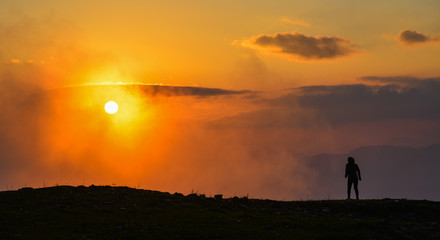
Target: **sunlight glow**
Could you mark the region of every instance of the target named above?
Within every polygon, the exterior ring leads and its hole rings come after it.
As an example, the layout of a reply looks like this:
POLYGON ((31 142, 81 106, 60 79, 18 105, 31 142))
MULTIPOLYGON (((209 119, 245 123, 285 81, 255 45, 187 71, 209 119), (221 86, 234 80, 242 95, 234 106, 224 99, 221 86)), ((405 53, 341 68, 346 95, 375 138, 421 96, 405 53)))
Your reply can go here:
POLYGON ((118 105, 117 103, 113 101, 110 101, 105 104, 105 111, 110 114, 113 114, 117 112, 118 110, 118 105))

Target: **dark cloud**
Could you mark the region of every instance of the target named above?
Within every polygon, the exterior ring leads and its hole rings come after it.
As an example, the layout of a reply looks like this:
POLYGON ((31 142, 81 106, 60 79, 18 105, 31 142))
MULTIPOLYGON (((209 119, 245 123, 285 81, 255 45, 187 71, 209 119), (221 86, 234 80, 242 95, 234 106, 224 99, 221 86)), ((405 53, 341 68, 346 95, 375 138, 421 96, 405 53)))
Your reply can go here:
POLYGON ((329 86, 319 86, 303 87, 299 89, 303 95, 298 97, 298 102, 301 107, 315 109, 324 117, 334 124, 340 124, 349 122, 353 122, 412 119, 436 119, 440 118, 440 86, 440 82, 425 81, 421 80, 417 85, 406 86, 388 85, 383 86, 351 85, 329 86))
POLYGON ((369 122, 392 120, 418 119, 431 120, 440 120, 440 78, 428 78, 424 79, 411 77, 378 77, 370 76, 361 78, 367 81, 385 83, 385 85, 369 85, 363 84, 327 86, 323 85, 305 86, 294 89, 288 94, 279 97, 267 99, 256 99, 254 103, 267 106, 262 110, 246 113, 223 120, 235 126, 250 126, 266 128, 295 127, 316 127, 329 125, 338 126, 350 123, 369 122))
POLYGON ((139 89, 145 94, 149 96, 186 96, 207 97, 211 96, 232 95, 239 95, 244 94, 252 96, 257 93, 256 92, 245 90, 238 91, 218 88, 195 87, 189 86, 174 86, 156 85, 134 84, 121 84, 111 85, 113 84, 106 85, 102 85, 87 85, 77 86, 57 89, 60 90, 65 91, 66 89, 70 89, 74 91, 78 88, 102 88, 100 89, 109 88, 120 88, 135 89, 139 89))
POLYGON ((436 39, 429 36, 423 34, 419 32, 411 30, 404 30, 399 33, 399 41, 405 44, 410 45, 428 42, 431 41, 437 41, 436 39))
POLYGON ((262 34, 251 40, 251 44, 268 49, 269 51, 286 54, 298 57, 302 59, 311 60, 333 59, 339 57, 349 55, 357 51, 355 45, 352 41, 341 37, 323 36, 315 37, 296 32, 292 33, 277 33, 273 35, 262 34))
POLYGON ((238 91, 216 88, 195 87, 187 86, 172 86, 150 85, 142 85, 144 86, 139 86, 145 93, 153 95, 177 96, 198 96, 203 97, 223 95, 229 95, 248 94, 253 92, 245 90, 243 91, 238 91))

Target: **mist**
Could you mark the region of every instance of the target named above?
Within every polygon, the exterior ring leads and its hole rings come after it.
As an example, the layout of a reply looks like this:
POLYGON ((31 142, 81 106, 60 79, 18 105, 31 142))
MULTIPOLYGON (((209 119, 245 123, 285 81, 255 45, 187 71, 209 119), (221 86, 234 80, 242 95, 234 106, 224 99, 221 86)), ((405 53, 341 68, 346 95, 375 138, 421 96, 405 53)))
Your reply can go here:
POLYGON ((253 130, 214 126, 214 121, 258 108, 251 101, 247 92, 222 91, 218 92, 202 88, 182 96, 182 88, 174 87, 175 95, 170 94, 170 90, 164 87, 153 95, 143 86, 90 86, 44 90, 18 83, 17 79, 9 78, 2 81, 1 108, 6 113, 1 116, 1 174, 2 189, 12 189, 27 186, 39 187, 61 184, 123 185, 174 192, 188 193, 194 191, 210 194, 241 195, 271 198, 285 198, 298 195, 304 189, 303 177, 308 171, 298 164, 287 150, 268 144, 257 131, 253 130), (103 106, 107 100, 114 100, 119 103, 120 111, 114 115, 105 114, 103 106), (10 86, 3 84, 7 80, 10 86))
MULTIPOLYGON (((171 192, 217 194, 286 200, 344 198, 344 183, 343 172, 345 159, 350 152, 357 159, 366 180, 367 193, 363 191, 361 182, 361 196, 373 198, 379 195, 371 184, 386 181, 387 175, 376 176, 374 169, 380 170, 383 164, 399 168, 397 160, 383 158, 385 162, 379 164, 375 155, 357 154, 353 149, 364 146, 393 144, 404 148, 396 148, 394 155, 399 156, 399 151, 406 151, 404 146, 426 146, 437 141, 439 129, 437 115, 430 114, 428 97, 425 103, 417 97, 426 111, 409 114, 396 113, 397 119, 380 111, 374 112, 372 105, 369 118, 362 119, 348 115, 339 120, 336 115, 341 97, 346 96, 349 100, 353 88, 341 87, 322 95, 322 89, 313 101, 313 95, 298 94, 298 89, 275 96, 267 97, 264 93, 195 87, 136 85, 88 85, 50 89, 28 84, 25 80, 11 74, 3 76, 1 92, 1 109, 5 114, 1 114, 1 170, 0 179, 3 190, 20 188, 27 186, 38 187, 58 185, 119 185, 171 192), (114 99, 119 105, 119 112, 111 116, 104 111, 104 103, 114 99), (320 158, 325 154, 337 154, 338 158, 320 158), (329 99, 338 99, 335 104, 328 100, 323 100, 327 95, 329 99)), ((409 196, 416 198, 438 198, 422 191, 412 194, 414 190, 400 186, 402 197, 409 196)), ((420 175, 397 175, 401 178, 431 179, 423 169, 420 175)), ((397 98, 410 97, 405 91, 389 93, 397 98)), ((391 190, 397 187, 391 184, 388 189, 395 198, 400 194, 391 190)), ((383 98, 373 91, 367 98, 383 98)), ((435 158, 438 152, 429 152, 430 159, 435 158)), ((346 108, 353 108, 360 103, 352 102, 346 108)), ((386 197, 387 189, 382 187, 381 196, 386 197)), ((390 99, 389 104, 396 103, 390 99)))
MULTIPOLYGON (((74 25, 51 18, 39 20, 16 15, 9 23, 0 26, 0 33, 8 37, 0 39, 0 43, 9 47, 0 53, 0 190, 8 190, 29 187, 41 187, 59 185, 119 185, 170 192, 216 194, 285 200, 344 198, 345 183, 342 172, 347 154, 355 154, 361 169, 368 169, 363 178, 378 185, 387 180, 387 175, 383 174, 373 181, 374 169, 382 168, 374 154, 357 155, 355 149, 366 146, 391 145, 403 148, 393 148, 396 157, 408 147, 421 147, 420 154, 429 154, 429 161, 438 157, 438 151, 424 152, 425 146, 440 143, 439 104, 439 77, 415 78, 410 76, 360 77, 364 82, 358 84, 306 86, 268 92, 236 89, 232 86, 246 86, 258 81, 257 87, 269 85, 274 75, 257 55, 251 55, 249 63, 239 65, 233 82, 222 82, 222 88, 200 86, 162 85, 147 83, 142 72, 128 71, 134 67, 109 52, 99 52, 86 47, 86 43, 77 39, 87 39, 74 25), (104 112, 104 103, 115 100, 119 105, 119 111, 112 116, 104 112), (338 157, 324 159, 321 165, 317 156, 326 156, 327 153, 338 157)), ((397 183, 381 189, 381 196, 386 197, 387 191, 395 197, 405 197, 439 199, 438 195, 427 193, 430 189, 401 186, 397 183), (398 185, 399 192, 392 191, 398 185)), ((411 175, 398 175, 399 178, 438 179, 429 170, 411 175)), ((374 185, 366 185, 365 193, 360 183, 361 196, 372 198, 378 195, 374 185)), ((397 161, 389 161, 390 168, 398 169, 397 161)))

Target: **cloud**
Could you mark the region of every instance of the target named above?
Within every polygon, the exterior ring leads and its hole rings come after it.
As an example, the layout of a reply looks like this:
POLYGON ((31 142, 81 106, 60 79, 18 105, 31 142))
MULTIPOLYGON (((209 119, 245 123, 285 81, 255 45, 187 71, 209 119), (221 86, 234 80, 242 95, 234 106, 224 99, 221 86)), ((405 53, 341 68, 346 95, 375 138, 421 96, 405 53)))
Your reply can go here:
POLYGON ((294 32, 292 33, 277 33, 273 35, 262 34, 252 38, 249 41, 242 43, 243 46, 266 50, 273 53, 280 54, 302 60, 319 60, 332 59, 353 54, 353 53, 357 52, 355 43, 350 40, 341 37, 323 36, 319 36, 315 37, 306 35, 298 32, 294 32))
MULTIPOLYGON (((134 83, 119 83, 115 84, 88 84, 66 87, 64 88, 102 88, 100 89, 119 87, 117 88, 137 89, 141 90, 145 95, 152 96, 188 96, 207 97, 211 96, 232 95, 236 95, 247 94, 252 95, 256 94, 256 92, 245 90, 238 91, 218 88, 196 87, 192 86, 181 86, 159 85, 150 84, 134 83)), ((64 89, 63 87, 58 89, 64 89)))
MULTIPOLYGON (((400 129, 393 123, 380 129, 377 121, 391 119, 436 118, 440 93, 428 92, 423 88, 396 85, 384 86, 352 85, 326 86, 308 86, 297 88, 285 95, 269 98, 258 97, 246 99, 247 91, 234 91, 223 89, 197 87, 144 85, 140 84, 84 86, 46 91, 30 85, 26 80, 37 83, 44 77, 30 73, 25 75, 8 73, 0 76, 0 108, 6 113, 0 115, 0 181, 13 187, 34 186, 61 184, 88 184, 110 184, 136 186, 164 191, 188 193, 192 190, 208 194, 222 193, 226 196, 243 195, 254 197, 291 200, 309 197, 317 199, 324 197, 322 189, 316 187, 322 179, 318 175, 322 169, 308 163, 306 156, 324 152, 335 153, 343 152, 337 145, 361 146, 374 136, 383 141, 412 130, 421 125, 404 123, 400 129), (119 102, 121 112, 111 117, 103 111, 103 104, 108 98, 119 102), (343 127, 355 124, 354 128, 348 130, 343 127), (366 123, 371 125, 362 127, 358 124, 366 123), (393 135, 387 132, 394 129, 393 135), (411 112, 410 116, 401 114, 411 112)), ((428 131, 435 137, 440 136, 438 120, 432 125, 437 126, 437 131, 428 131)), ((328 163, 332 169, 340 168, 337 164, 328 163)), ((419 79, 421 86, 428 83, 426 79, 419 79)))
MULTIPOLYGON (((261 109, 235 114, 211 122, 212 127, 219 129, 236 129, 243 132, 244 136, 249 135, 251 139, 244 142, 260 141, 254 146, 275 146, 291 153, 295 161, 305 155, 321 153, 343 153, 360 146, 384 144, 396 144, 400 146, 422 146, 440 142, 440 81, 435 78, 419 78, 399 76, 370 76, 363 79, 376 80, 365 84, 337 85, 330 86, 322 85, 301 86, 279 96, 264 96, 254 99, 254 104, 258 105, 261 109)), ((312 171, 316 170, 313 166, 304 168, 312 171)), ((312 182, 316 178, 311 176, 307 178, 312 182)))
POLYGON ((195 87, 189 86, 174 86, 152 85, 144 85, 141 87, 146 94, 156 95, 175 96, 195 96, 206 97, 210 96, 229 95, 250 94, 254 92, 246 90, 241 91, 237 91, 217 88, 195 87))
POLYGON ((420 78, 396 76, 390 77, 368 76, 360 79, 371 81, 380 81, 386 85, 368 85, 364 84, 346 85, 317 85, 305 86, 293 89, 290 93, 274 98, 256 100, 256 104, 266 105, 266 108, 255 112, 250 112, 224 120, 231 124, 239 126, 251 126, 265 128, 310 128, 324 126, 340 126, 353 123, 386 121, 393 120, 415 120, 413 119, 440 121, 440 79, 436 78, 420 78))
POLYGON ((38 187, 59 184, 110 184, 136 186, 164 191, 189 193, 194 190, 209 194, 223 193, 227 196, 248 194, 255 197, 276 198, 285 197, 288 191, 301 187, 298 181, 285 182, 283 178, 291 175, 286 165, 295 166, 290 155, 253 145, 243 146, 242 142, 250 142, 236 132, 223 129, 211 129, 206 126, 206 121, 236 114, 253 108, 248 103, 256 93, 218 88, 209 88, 194 86, 170 86, 135 84, 85 85, 85 83, 111 81, 107 78, 99 79, 100 73, 108 69, 118 69, 119 64, 115 56, 85 48, 75 40, 79 36, 62 30, 71 28, 39 23, 30 19, 28 28, 18 24, 0 25, 0 33, 11 33, 15 36, 0 39, 5 47, 0 54, 0 110, 0 174, 1 190, 29 186, 38 187), (105 113, 103 104, 111 99, 119 104, 119 112, 111 116, 105 113), (254 157, 248 156, 254 152, 265 153, 254 157), (34 63, 27 63, 25 59, 35 59, 34 63), (270 159, 281 159, 272 165, 270 159), (46 60, 46 64, 40 64, 40 60, 46 60), (283 187, 277 190, 274 186, 283 187))
POLYGON ((410 30, 404 30, 399 33, 399 40, 402 44, 409 45, 419 44, 423 43, 432 42, 436 42, 439 40, 436 38, 428 36, 416 31, 410 30))
POLYGON ((367 82, 380 83, 378 84, 393 85, 400 86, 400 88, 411 89, 418 89, 419 91, 430 92, 434 94, 440 92, 440 77, 422 78, 415 77, 411 76, 365 76, 360 78, 360 80, 367 82))
POLYGON ((297 25, 305 27, 309 27, 310 25, 309 23, 303 20, 299 19, 297 19, 293 20, 286 17, 282 17, 280 20, 283 22, 294 25, 297 25))
MULTIPOLYGON (((360 80, 368 82, 372 82, 390 84, 390 83, 395 84, 412 84, 423 80, 421 79, 416 77, 408 76, 364 76, 359 78, 360 80)), ((425 81, 428 79, 424 79, 425 81)))
POLYGON ((351 122, 366 122, 390 120, 417 119, 440 119, 440 112, 436 109, 440 109, 440 81, 420 80, 417 84, 401 85, 370 86, 361 84, 357 85, 321 86, 313 86, 303 87, 299 89, 302 95, 298 97, 299 104, 304 108, 309 108, 316 109, 319 113, 333 124, 345 124, 351 122))
MULTIPOLYGON (((10 53, 8 59, 23 59, 21 63, 7 63, 0 66, 0 166, 0 189, 21 187, 63 184, 110 184, 136 186, 164 191, 189 193, 193 190, 208 194, 222 193, 228 196, 249 194, 253 197, 284 199, 306 198, 306 194, 319 197, 321 192, 308 187, 313 180, 316 169, 299 160, 301 154, 328 152, 334 152, 342 146, 367 142, 374 135, 383 142, 389 137, 384 130, 395 129, 399 136, 420 125, 406 124, 400 129, 394 124, 379 129, 377 120, 419 118, 431 119, 437 113, 439 100, 435 91, 436 82, 428 88, 426 79, 421 79, 422 85, 416 87, 391 85, 387 87, 360 85, 328 86, 310 86, 296 89, 286 95, 265 99, 249 91, 236 91, 220 88, 131 84, 125 86, 113 85, 104 85, 62 88, 50 91, 42 90, 66 85, 84 84, 85 77, 90 75, 87 70, 114 63, 112 56, 90 53, 72 41, 66 49, 63 40, 73 39, 75 35, 65 34, 58 28, 53 28, 54 36, 63 35, 55 44, 33 42, 23 43, 26 47, 15 46, 15 41, 2 42, 10 53), (121 105, 118 114, 110 116, 103 111, 103 104, 110 99, 121 105), (49 59, 53 54, 56 60, 49 64, 24 64, 25 59, 49 59), (355 124, 356 128, 343 131, 338 127, 355 124), (357 123, 370 123, 369 127, 359 127, 357 123), (28 57, 26 51, 39 50, 28 57), (44 58, 44 52, 53 53, 44 58), (402 115, 406 111, 413 115, 402 115)), ((433 138, 440 136, 440 130, 429 131, 433 138)), ((19 31, 17 36, 28 36, 27 28, 19 31)), ((254 68, 265 70, 257 61, 254 68)), ((439 128, 438 120, 433 126, 439 128)))

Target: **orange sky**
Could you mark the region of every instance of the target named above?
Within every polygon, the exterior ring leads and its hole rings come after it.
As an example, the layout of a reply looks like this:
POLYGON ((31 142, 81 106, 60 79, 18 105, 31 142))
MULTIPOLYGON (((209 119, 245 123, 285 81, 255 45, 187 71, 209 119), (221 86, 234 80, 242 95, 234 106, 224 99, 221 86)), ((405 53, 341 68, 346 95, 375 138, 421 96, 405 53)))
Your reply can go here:
POLYGON ((419 77, 439 76, 438 64, 440 51, 438 43, 439 21, 438 10, 440 6, 436 1, 417 2, 411 1, 370 1, 366 4, 348 1, 337 1, 330 4, 325 1, 280 1, 273 3, 262 1, 226 1, 216 2, 194 1, 189 2, 167 1, 156 3, 141 1, 131 1, 123 4, 118 1, 44 1, 37 2, 17 1, 2 1, 1 8, 2 35, 7 37, 2 39, 2 46, 9 46, 1 52, 2 62, 14 60, 52 63, 47 68, 62 68, 75 76, 69 82, 110 82, 127 81, 244 89, 277 89, 309 84, 349 83, 364 75, 411 75, 419 77), (262 48, 253 48, 246 42, 262 34, 271 35, 294 32, 313 37, 323 36, 344 38, 354 45, 350 54, 318 59, 305 59, 296 54, 275 54, 262 48), (414 30, 431 37, 431 41, 410 46, 401 45, 398 40, 399 32, 407 29, 414 30), (77 64, 82 64, 83 69, 78 69, 77 64), (86 71, 83 76, 77 71, 86 71))
POLYGON ((303 162, 307 157, 323 153, 345 154, 357 147, 386 144, 417 147, 439 143, 438 89, 440 72, 440 4, 436 1, 371 1, 363 3, 350 1, 162 1, 153 3, 149 1, 19 1, 0 1, 0 105, 2 112, 0 119, 0 160, 4 170, 0 175, 0 184, 17 188, 25 185, 40 186, 42 182, 49 184, 108 184, 136 186, 167 191, 237 194, 280 199, 299 199, 308 194, 317 198, 324 196, 307 181, 320 173, 303 162), (119 103, 119 111, 111 116, 104 111, 104 104, 111 100, 119 103))

